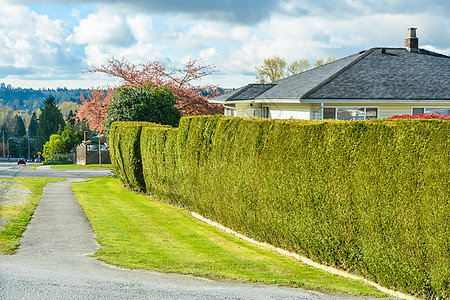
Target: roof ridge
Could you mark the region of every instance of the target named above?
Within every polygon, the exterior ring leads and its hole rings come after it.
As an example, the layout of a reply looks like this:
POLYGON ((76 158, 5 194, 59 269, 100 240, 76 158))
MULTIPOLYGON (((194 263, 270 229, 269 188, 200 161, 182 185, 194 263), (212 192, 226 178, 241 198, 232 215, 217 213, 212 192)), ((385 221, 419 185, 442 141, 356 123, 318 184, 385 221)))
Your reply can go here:
POLYGON ((301 98, 306 98, 319 89, 344 72, 370 54, 376 50, 381 48, 372 48, 368 50, 364 50, 358 53, 358 54, 362 54, 361 56, 357 58, 341 69, 329 77, 324 80, 320 83, 304 94, 301 98))
POLYGON ((227 99, 227 101, 229 100, 233 100, 237 98, 237 96, 238 96, 246 91, 251 88, 255 86, 266 86, 270 87, 266 90, 262 92, 254 97, 255 98, 269 89, 276 85, 277 84, 271 83, 266 84, 262 83, 250 83, 252 84, 248 84, 242 88, 239 92, 235 93, 234 95, 227 99))
POLYGON ((237 96, 244 92, 245 91, 250 87, 254 85, 255 84, 247 84, 247 85, 241 88, 241 90, 236 92, 236 93, 226 100, 227 101, 232 100, 237 96))

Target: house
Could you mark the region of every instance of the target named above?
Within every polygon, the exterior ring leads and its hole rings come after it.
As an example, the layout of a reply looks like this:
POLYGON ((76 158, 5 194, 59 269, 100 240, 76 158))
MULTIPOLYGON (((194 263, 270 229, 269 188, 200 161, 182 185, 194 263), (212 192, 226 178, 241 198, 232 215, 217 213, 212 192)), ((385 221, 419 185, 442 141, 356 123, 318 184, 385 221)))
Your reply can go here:
POLYGON ((84 139, 81 144, 77 146, 76 151, 76 163, 80 165, 95 164, 99 164, 100 158, 102 164, 111 164, 110 154, 108 146, 106 142, 106 137, 102 136, 99 142, 99 137, 95 137, 90 139, 87 138, 87 131, 84 134, 84 139), (99 143, 101 152, 99 153, 99 143))
POLYGON ((269 84, 250 84, 234 91, 211 99, 212 102, 225 104, 225 115, 244 117, 257 117, 283 119, 327 119, 362 120, 378 118, 386 118, 394 115, 432 113, 450 114, 450 56, 439 54, 419 48, 415 28, 409 28, 404 48, 373 48, 358 53, 269 84))

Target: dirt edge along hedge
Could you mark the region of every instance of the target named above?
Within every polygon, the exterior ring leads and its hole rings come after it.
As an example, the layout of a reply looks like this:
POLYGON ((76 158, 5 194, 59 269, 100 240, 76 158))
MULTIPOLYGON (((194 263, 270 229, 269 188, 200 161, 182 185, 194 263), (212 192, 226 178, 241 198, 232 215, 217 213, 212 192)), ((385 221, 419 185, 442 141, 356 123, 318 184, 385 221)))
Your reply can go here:
MULTIPOLYGON (((296 120, 276 120, 204 116, 200 117, 183 117, 177 129, 143 126, 141 136, 142 166, 146 192, 168 202, 188 208, 256 239, 308 256, 316 261, 348 270, 376 281, 385 286, 427 298, 438 296, 450 298, 450 230, 449 167, 450 122, 442 120, 377 120, 361 122, 296 120)), ((135 161, 123 159, 124 165, 135 161)))

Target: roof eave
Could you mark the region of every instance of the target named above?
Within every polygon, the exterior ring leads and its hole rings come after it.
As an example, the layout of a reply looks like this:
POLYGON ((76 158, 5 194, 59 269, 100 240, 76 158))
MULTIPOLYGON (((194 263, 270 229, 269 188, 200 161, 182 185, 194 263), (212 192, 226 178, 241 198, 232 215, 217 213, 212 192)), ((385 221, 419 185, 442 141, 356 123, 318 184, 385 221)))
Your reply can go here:
POLYGON ((450 99, 354 99, 343 98, 339 99, 302 99, 301 102, 304 103, 446 103, 450 104, 450 99))
POLYGON ((237 100, 235 100, 225 101, 225 104, 229 104, 248 103, 301 103, 300 99, 262 99, 254 98, 256 99, 237 100))
POLYGON ((226 100, 214 100, 214 98, 207 100, 211 103, 223 104, 226 103, 226 100))

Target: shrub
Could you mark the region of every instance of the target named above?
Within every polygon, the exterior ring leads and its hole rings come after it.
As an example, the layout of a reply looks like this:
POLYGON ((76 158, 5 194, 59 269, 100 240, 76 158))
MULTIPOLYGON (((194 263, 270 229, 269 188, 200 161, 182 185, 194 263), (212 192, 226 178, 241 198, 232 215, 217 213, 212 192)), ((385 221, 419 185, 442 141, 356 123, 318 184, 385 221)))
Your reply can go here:
POLYGON ((175 126, 177 126, 182 114, 174 107, 175 103, 175 99, 169 88, 156 88, 149 86, 142 86, 138 87, 130 86, 124 86, 116 90, 108 106, 108 113, 105 120, 105 129, 108 131, 112 123, 116 121, 143 121, 175 126))
POLYGON ((45 163, 48 163, 49 159, 51 161, 59 161, 59 156, 60 158, 62 154, 66 153, 65 148, 66 150, 66 146, 63 141, 60 135, 56 134, 52 134, 54 135, 51 135, 49 141, 44 144, 43 149, 43 153, 42 155, 45 160, 45 163))
POLYGON ((435 112, 437 113, 433 113, 413 114, 411 115, 407 114, 401 115, 397 115, 387 118, 390 119, 441 119, 450 120, 450 114, 445 115, 435 112))
MULTIPOLYGON (((213 117, 183 117, 178 129, 146 127, 142 130, 141 152, 146 191, 164 200, 187 208, 254 238, 307 256, 319 262, 358 273, 385 286, 429 298, 439 295, 450 298, 450 242, 449 155, 450 133, 449 122, 444 120, 403 120, 343 121, 332 120, 316 121, 213 117)), ((125 124, 120 124, 120 131, 128 130, 125 124)))

